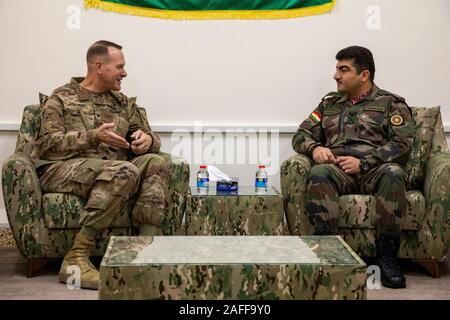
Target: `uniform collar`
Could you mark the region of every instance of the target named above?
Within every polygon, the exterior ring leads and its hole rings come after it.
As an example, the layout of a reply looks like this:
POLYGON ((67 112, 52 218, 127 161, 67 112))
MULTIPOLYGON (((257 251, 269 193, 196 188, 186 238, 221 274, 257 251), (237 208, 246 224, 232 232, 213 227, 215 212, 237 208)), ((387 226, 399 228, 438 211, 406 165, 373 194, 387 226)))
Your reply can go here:
POLYGON ((352 104, 354 105, 365 99, 365 97, 369 95, 369 91, 366 92, 358 96, 352 97, 349 98, 352 104))
POLYGON ((70 82, 71 84, 76 90, 78 98, 81 101, 87 101, 91 100, 91 98, 97 103, 108 105, 112 105, 108 94, 100 93, 96 93, 89 90, 81 86, 80 84, 84 79, 84 77, 73 77, 70 82))
POLYGON ((368 95, 362 100, 368 100, 372 101, 375 100, 375 99, 378 95, 379 88, 374 84, 373 85, 371 91, 369 91, 368 95))
MULTIPOLYGON (((374 83, 370 91, 369 92, 361 101, 366 100, 373 101, 377 97, 379 89, 374 83)), ((338 103, 342 103, 348 101, 351 103, 349 96, 346 94, 345 94, 336 102, 338 103)))

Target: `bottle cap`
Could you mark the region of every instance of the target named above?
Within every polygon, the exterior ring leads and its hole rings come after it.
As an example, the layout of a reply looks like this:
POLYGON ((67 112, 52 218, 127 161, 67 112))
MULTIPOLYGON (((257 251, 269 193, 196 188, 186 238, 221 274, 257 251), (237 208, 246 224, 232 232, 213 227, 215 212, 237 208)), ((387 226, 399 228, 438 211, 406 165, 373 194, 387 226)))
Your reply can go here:
POLYGON ((259 165, 259 168, 265 168, 265 165, 259 165))
POLYGON ((205 165, 201 165, 200 168, 203 169, 207 168, 207 166, 205 165))

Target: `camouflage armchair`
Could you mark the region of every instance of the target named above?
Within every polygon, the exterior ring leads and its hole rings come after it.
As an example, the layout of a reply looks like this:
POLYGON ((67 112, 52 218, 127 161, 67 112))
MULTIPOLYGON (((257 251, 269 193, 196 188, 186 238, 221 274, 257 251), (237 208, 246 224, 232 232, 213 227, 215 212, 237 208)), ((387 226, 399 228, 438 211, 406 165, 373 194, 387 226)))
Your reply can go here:
MULTIPOLYGON (((65 193, 42 193, 38 178, 32 160, 36 158, 35 141, 39 128, 39 115, 40 105, 32 105, 25 108, 14 154, 5 160, 2 167, 2 183, 5 206, 10 227, 18 248, 22 255, 28 259, 28 269, 27 276, 30 277, 51 258, 63 257, 72 246, 74 237, 80 229, 79 220, 80 211, 84 206, 86 201, 74 195, 65 193)), ((169 221, 168 226, 170 234, 177 234, 181 232, 181 224, 189 182, 189 165, 180 158, 172 158, 170 154, 160 153, 169 161, 172 173, 168 196, 169 202, 168 211, 169 221)), ((132 225, 130 215, 132 203, 130 202, 125 204, 112 223, 111 228, 102 234, 93 255, 101 255, 105 252, 109 236, 114 235, 132 235, 137 230, 132 225)), ((140 111, 145 115, 145 109, 141 108, 140 111)))
MULTIPOLYGON (((416 133, 411 155, 406 165, 406 170, 408 174, 407 187, 407 196, 408 206, 406 215, 402 222, 401 243, 399 257, 411 259, 425 267, 433 277, 440 277, 438 262, 445 260, 450 244, 450 155, 446 141, 439 107, 432 108, 413 108, 413 114, 416 124, 416 133)), ((375 211, 375 197, 368 195, 346 195, 340 197, 340 211, 338 223, 339 233, 345 240, 359 255, 369 257, 375 256, 375 236, 378 217, 375 211)), ((297 154, 284 161, 281 167, 281 185, 288 227, 291 234, 307 235, 313 233, 305 208, 306 181, 313 161, 305 155, 297 154)))

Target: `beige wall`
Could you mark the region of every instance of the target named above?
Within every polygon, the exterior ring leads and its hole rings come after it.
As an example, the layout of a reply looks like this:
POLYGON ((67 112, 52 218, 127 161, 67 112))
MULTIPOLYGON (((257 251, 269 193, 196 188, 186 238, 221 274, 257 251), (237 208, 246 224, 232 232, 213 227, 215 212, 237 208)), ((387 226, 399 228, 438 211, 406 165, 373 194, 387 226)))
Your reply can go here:
POLYGON ((370 47, 375 55, 377 67, 376 82, 382 87, 406 97, 411 106, 426 106, 443 105, 444 124, 450 124, 450 101, 448 76, 450 72, 450 41, 446 41, 450 27, 450 1, 446 0, 338 0, 331 14, 284 20, 179 21, 151 19, 83 8, 83 0, 16 0, 12 1, 0 1, 0 28, 2 72, 0 87, 3 93, 0 114, 0 122, 18 122, 23 106, 37 101, 38 92, 49 93, 56 87, 68 81, 71 76, 85 74, 84 55, 88 45, 99 39, 110 39, 123 45, 127 61, 128 78, 123 81, 123 91, 131 96, 138 96, 138 101, 142 106, 151 107, 152 124, 191 125, 194 120, 203 120, 206 124, 295 125, 315 107, 322 96, 336 88, 332 78, 335 67, 334 56, 339 49, 347 45, 360 44, 370 47), (66 12, 72 4, 80 8, 80 29, 68 29, 67 23, 72 16, 66 12), (378 5, 381 29, 368 29, 373 15, 366 12, 373 5, 378 5))

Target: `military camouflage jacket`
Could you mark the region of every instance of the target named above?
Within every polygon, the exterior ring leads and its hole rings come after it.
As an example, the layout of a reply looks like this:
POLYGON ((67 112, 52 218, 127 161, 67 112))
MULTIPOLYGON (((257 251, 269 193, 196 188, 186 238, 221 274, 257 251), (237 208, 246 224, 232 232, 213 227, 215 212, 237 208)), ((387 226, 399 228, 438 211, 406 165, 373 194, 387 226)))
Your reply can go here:
POLYGON ((347 96, 336 92, 332 92, 325 96, 320 104, 306 120, 302 122, 292 141, 293 148, 296 152, 305 154, 311 157, 313 149, 318 146, 323 146, 331 149, 332 153, 337 156, 352 156, 358 158, 365 158, 369 164, 371 168, 387 162, 404 163, 409 155, 413 139, 414 129, 411 110, 402 97, 383 90, 374 85, 370 93, 363 99, 354 105, 347 96))
POLYGON ((40 160, 35 163, 37 167, 44 164, 76 157, 81 158, 96 158, 114 160, 126 160, 133 155, 130 150, 119 149, 100 142, 97 137, 95 129, 103 123, 112 122, 116 123, 115 132, 130 142, 130 135, 139 129, 152 136, 153 142, 147 153, 154 153, 160 150, 160 138, 152 132, 146 120, 139 111, 134 98, 128 98, 120 92, 115 91, 99 94, 89 91, 79 85, 83 78, 72 78, 70 83, 56 89, 43 105, 41 112, 41 123, 37 146, 40 160))

